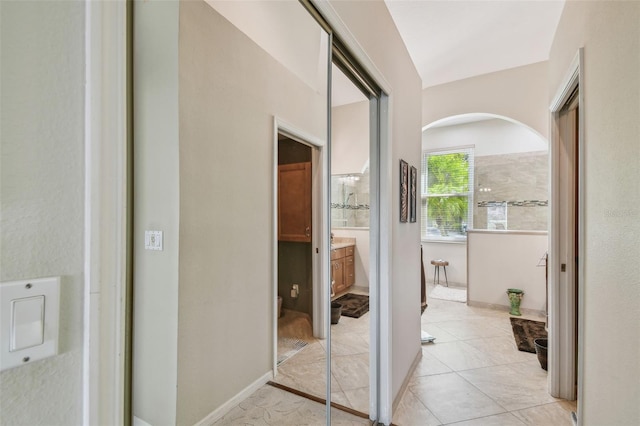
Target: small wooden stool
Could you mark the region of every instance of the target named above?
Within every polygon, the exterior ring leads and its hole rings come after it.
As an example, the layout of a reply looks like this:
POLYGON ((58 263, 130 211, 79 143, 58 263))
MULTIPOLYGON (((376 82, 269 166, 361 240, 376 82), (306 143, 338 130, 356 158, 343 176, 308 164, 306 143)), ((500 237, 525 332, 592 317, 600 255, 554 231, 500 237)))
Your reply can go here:
POLYGON ((439 285, 439 267, 442 266, 444 270, 445 275, 446 285, 448 288, 448 280, 447 275, 446 268, 449 264, 449 262, 441 259, 436 259, 438 260, 431 260, 431 264, 434 265, 434 284, 436 284, 436 275, 437 277, 437 282, 439 285))

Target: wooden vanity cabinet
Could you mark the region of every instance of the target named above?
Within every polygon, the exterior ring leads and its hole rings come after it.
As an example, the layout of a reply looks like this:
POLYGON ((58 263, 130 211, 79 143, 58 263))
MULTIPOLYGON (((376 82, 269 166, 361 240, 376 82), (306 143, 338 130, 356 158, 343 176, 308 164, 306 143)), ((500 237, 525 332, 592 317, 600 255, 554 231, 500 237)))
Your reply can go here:
POLYGON ((278 166, 278 240, 293 242, 311 242, 312 196, 311 162, 305 162, 282 165, 278 166))
POLYGON ((349 246, 344 249, 346 250, 345 254, 344 279, 344 287, 347 288, 355 284, 355 275, 354 252, 354 246, 349 246))
POLYGON ((331 278, 332 276, 333 293, 338 293, 344 290, 345 286, 344 285, 344 256, 345 248, 339 249, 333 249, 331 252, 331 278))
POLYGON ((353 245, 345 247, 331 250, 331 269, 333 289, 333 293, 337 294, 346 290, 355 283, 354 247, 353 245))

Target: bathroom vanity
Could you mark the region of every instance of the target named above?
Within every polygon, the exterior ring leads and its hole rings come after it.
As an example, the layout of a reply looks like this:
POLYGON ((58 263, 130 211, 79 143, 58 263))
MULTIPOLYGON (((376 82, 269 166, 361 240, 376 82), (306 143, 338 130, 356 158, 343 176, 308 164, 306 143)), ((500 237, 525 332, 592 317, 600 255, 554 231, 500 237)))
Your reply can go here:
POLYGON ((332 293, 336 294, 344 292, 355 283, 355 265, 354 261, 355 241, 338 241, 331 244, 331 267, 332 289, 332 293))

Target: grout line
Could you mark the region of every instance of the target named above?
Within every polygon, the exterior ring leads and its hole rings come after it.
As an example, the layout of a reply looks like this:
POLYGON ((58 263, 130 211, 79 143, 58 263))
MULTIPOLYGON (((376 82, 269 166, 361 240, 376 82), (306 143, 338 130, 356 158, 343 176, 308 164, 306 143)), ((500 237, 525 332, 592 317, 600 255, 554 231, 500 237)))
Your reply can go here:
MULTIPOLYGON (((489 395, 474 384, 466 379, 465 377, 461 375, 456 372, 460 378, 476 389, 482 394, 484 395, 504 410, 505 413, 511 412, 509 410, 497 401, 491 396, 489 395)), ((499 413, 497 414, 501 414, 503 413, 499 413)), ((468 371, 470 370, 465 370, 468 371)), ((487 417, 489 416, 484 416, 487 417)))
POLYGON ((419 403, 437 420, 439 424, 443 425, 444 424, 440 418, 438 418, 436 414, 430 409, 429 408, 417 395, 408 388, 407 387, 407 392, 410 392, 419 403))

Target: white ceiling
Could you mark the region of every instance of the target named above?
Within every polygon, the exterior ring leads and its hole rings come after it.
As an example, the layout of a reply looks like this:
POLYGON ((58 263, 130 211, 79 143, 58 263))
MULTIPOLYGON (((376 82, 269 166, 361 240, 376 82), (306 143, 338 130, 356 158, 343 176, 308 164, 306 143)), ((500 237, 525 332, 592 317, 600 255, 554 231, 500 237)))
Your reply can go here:
POLYGON ((564 0, 384 0, 405 43, 423 83, 424 88, 470 77, 547 60, 552 42, 564 5, 564 0))

